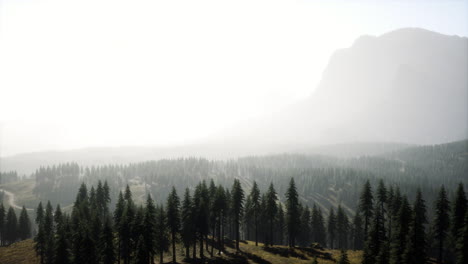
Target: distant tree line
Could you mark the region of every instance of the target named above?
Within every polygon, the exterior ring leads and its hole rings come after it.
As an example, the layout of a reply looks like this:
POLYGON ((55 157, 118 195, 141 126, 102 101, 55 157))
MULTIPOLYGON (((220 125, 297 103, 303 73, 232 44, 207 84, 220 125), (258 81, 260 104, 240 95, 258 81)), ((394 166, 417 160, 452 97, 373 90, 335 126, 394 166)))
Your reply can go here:
MULTIPOLYGON (((387 186, 381 180, 374 192, 369 181, 364 184, 360 194, 358 211, 351 215, 340 205, 330 208, 326 217, 319 206, 313 205, 311 209, 301 201, 294 178, 290 178, 284 202, 280 200, 272 182, 263 195, 255 181, 248 192, 243 191, 240 180, 235 179, 230 188, 203 180, 192 189, 186 188, 181 198, 176 189, 172 187, 164 203, 156 203, 149 194, 144 205, 135 204, 129 186, 119 193, 114 211, 110 210, 110 190, 107 182, 100 182, 89 190, 85 183, 81 184, 70 214, 63 213, 59 205, 54 210, 50 202, 44 207, 39 204, 35 221, 38 226, 38 231, 35 237, 35 248, 42 264, 66 263, 152 263, 158 258, 161 263, 165 254, 171 253, 172 262, 177 262, 176 244, 183 247, 184 259, 203 260, 225 251, 226 243, 232 240, 234 249, 240 251, 240 241, 244 239, 252 240, 259 246, 285 245, 295 247, 321 246, 346 250, 364 249, 363 264, 371 263, 394 264, 427 263, 430 258, 437 258, 440 263, 449 261, 466 264, 468 249, 468 219, 466 195, 461 183, 451 203, 444 186, 440 187, 434 207, 433 220, 427 217, 428 210, 420 190, 412 202, 394 185, 387 186)), ((347 253, 343 251, 338 263, 347 263, 347 253)))

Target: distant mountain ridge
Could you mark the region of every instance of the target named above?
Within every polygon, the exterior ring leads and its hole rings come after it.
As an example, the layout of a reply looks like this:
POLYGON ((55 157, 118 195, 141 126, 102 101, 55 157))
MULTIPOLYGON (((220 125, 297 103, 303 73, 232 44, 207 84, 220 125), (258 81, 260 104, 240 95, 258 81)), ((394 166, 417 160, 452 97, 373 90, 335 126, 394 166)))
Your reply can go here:
POLYGON ((468 137, 468 37, 449 36, 418 28, 406 28, 393 31, 377 37, 365 36, 359 37, 351 47, 336 51, 330 59, 329 63, 315 92, 306 100, 266 119, 256 120, 244 126, 240 132, 232 137, 240 142, 305 142, 313 144, 331 144, 351 142, 397 142, 415 144, 437 144, 460 140, 468 137))
POLYGON ((188 156, 212 158, 231 158, 250 155, 262 155, 285 152, 292 153, 312 153, 346 157, 364 155, 375 155, 404 148, 413 144, 430 145, 468 139, 468 37, 449 36, 418 28, 404 28, 378 36, 363 36, 358 38, 351 47, 336 51, 330 59, 316 90, 309 98, 283 111, 239 125, 219 137, 197 145, 161 148, 151 147, 95 148, 69 151, 31 153, 2 158, 0 165, 1 171, 16 170, 21 173, 30 173, 40 166, 75 161, 83 165, 138 162, 146 160, 188 156))

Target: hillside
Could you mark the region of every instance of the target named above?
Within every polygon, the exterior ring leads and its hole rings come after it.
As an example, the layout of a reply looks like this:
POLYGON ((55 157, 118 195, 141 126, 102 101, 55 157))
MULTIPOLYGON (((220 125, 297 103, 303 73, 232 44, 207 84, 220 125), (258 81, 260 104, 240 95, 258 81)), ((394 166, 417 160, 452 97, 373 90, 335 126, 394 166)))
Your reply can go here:
POLYGON ((445 35, 418 28, 404 28, 378 36, 363 36, 358 38, 351 47, 335 51, 323 73, 321 81, 309 98, 271 116, 246 123, 240 131, 236 129, 231 135, 238 143, 247 142, 261 146, 262 143, 291 144, 305 143, 316 144, 328 144, 348 142, 399 142, 415 144, 438 144, 465 139, 467 134, 468 106, 468 61, 468 38, 445 35))
MULTIPOLYGON (((272 264, 310 264, 316 255, 319 264, 328 264, 335 263, 340 255, 340 250, 317 250, 310 248, 296 248, 291 250, 284 246, 277 246, 264 248, 261 243, 257 248, 253 241, 243 241, 240 246, 242 253, 236 254, 232 246, 233 244, 227 243, 226 254, 219 256, 209 257, 210 251, 205 251, 209 263, 226 263, 272 264)), ((33 240, 29 239, 24 241, 18 242, 7 247, 0 247, 0 263, 5 264, 35 264, 39 263, 39 259, 37 258, 33 247, 33 240)), ((348 251, 348 256, 352 264, 357 264, 361 262, 362 251, 348 251)), ((178 263, 194 263, 191 261, 183 261, 183 249, 178 246, 177 252, 178 263)), ((164 263, 170 263, 171 259, 172 253, 166 253, 164 259, 164 263)))

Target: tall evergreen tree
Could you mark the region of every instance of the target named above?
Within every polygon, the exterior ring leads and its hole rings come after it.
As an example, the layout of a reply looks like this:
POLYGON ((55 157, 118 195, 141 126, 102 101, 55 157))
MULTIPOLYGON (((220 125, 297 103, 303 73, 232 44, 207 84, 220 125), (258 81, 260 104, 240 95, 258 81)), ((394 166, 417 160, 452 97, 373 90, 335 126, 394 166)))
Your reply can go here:
POLYGON ((18 237, 17 236, 18 227, 16 214, 13 208, 14 207, 9 207, 9 209, 7 213, 5 225, 5 236, 6 244, 9 245, 17 241, 18 237))
POLYGON ((254 180, 252 189, 249 196, 252 206, 252 213, 254 225, 255 239, 255 245, 258 246, 258 233, 260 213, 260 191, 256 182, 254 180))
POLYGON ((144 244, 147 254, 146 258, 150 263, 154 263, 154 256, 156 253, 156 243, 157 227, 156 222, 157 214, 157 210, 154 204, 154 202, 150 194, 147 197, 146 207, 143 225, 143 229, 144 231, 142 235, 144 244))
POLYGON ((239 180, 235 179, 233 184, 231 193, 232 197, 232 201, 231 207, 232 213, 235 232, 236 245, 236 249, 238 253, 239 251, 240 231, 240 220, 242 216, 243 212, 244 193, 239 180))
POLYGON ((169 247, 169 232, 167 222, 167 218, 166 213, 162 205, 158 207, 157 206, 156 227, 156 240, 157 252, 159 253, 160 259, 160 263, 163 263, 163 254, 168 251, 169 247))
POLYGON ((364 244, 364 235, 363 224, 362 219, 360 213, 357 212, 354 217, 353 219, 352 230, 352 246, 354 250, 360 250, 363 248, 364 244))
POLYGON ((368 237, 365 243, 364 251, 363 256, 363 264, 372 264, 380 262, 385 262, 387 254, 385 246, 386 240, 387 240, 386 233, 383 223, 384 219, 380 206, 376 206, 374 213, 374 216, 372 221, 372 225, 369 231, 368 237), (380 259, 378 258, 380 255, 380 259))
POLYGON ((337 210, 336 225, 337 236, 338 248, 343 249, 347 248, 348 246, 348 230, 350 229, 348 216, 346 214, 341 206, 342 205, 339 205, 337 210))
POLYGON ((393 231, 391 239, 390 248, 390 264, 399 264, 403 263, 404 258, 403 257, 404 252, 406 248, 407 236, 409 229, 411 218, 412 213, 407 198, 403 197, 402 201, 397 217, 396 221, 394 223, 393 231))
POLYGON ((465 215, 465 218, 463 226, 460 233, 459 234, 457 241, 456 250, 457 248, 457 256, 456 263, 459 264, 464 264, 468 263, 468 211, 465 215))
POLYGON ((23 240, 30 238, 31 234, 31 226, 28 214, 26 209, 23 205, 20 215, 19 220, 19 230, 18 228, 19 233, 19 237, 22 241, 23 240))
POLYGON ((364 222, 364 237, 367 239, 369 229, 373 215, 374 208, 373 207, 373 196, 371 186, 369 180, 367 180, 363 188, 359 201, 359 212, 362 214, 364 222))
POLYGON ((284 243, 284 235, 285 223, 285 219, 283 207, 280 203, 278 206, 277 221, 277 240, 280 245, 283 245, 284 243))
POLYGON ((6 212, 2 202, 0 202, 0 246, 6 245, 5 244, 5 222, 6 212))
POLYGON ((114 242, 114 229, 113 231, 111 220, 109 216, 107 216, 104 222, 104 223, 100 236, 100 246, 101 252, 100 252, 102 264, 111 264, 115 263, 116 258, 116 254, 114 242))
POLYGON ((54 226, 53 209, 51 204, 49 200, 46 206, 43 226, 44 224, 45 244, 45 262, 46 264, 50 264, 54 263, 55 247, 55 233, 54 226))
POLYGON ((437 241, 438 245, 438 261, 441 262, 443 261, 444 249, 445 242, 449 228, 450 222, 449 214, 450 212, 450 205, 448 200, 446 191, 444 185, 440 189, 437 199, 435 203, 435 210, 434 231, 435 237, 437 241))
POLYGON ((451 234, 453 239, 456 240, 462 230, 461 229, 463 228, 464 220, 467 210, 467 199, 465 193, 464 188, 462 183, 459 183, 456 193, 456 196, 454 201, 453 204, 452 216, 451 221, 451 234))
POLYGON ((299 218, 300 216, 298 195, 294 180, 294 178, 291 178, 286 194, 287 225, 288 237, 288 243, 289 247, 295 247, 296 238, 299 231, 298 226, 299 228, 299 218))
POLYGON ((323 246, 327 245, 326 244, 326 231, 325 224, 323 216, 321 209, 316 206, 316 204, 313 205, 312 214, 312 221, 311 225, 312 233, 312 241, 316 242, 323 246))
POLYGON ((336 234, 337 231, 335 230, 337 229, 336 224, 336 218, 333 207, 332 209, 331 207, 329 214, 327 225, 328 237, 327 235, 329 242, 329 246, 332 250, 335 246, 336 234))
POLYGON ((270 185, 265 197, 266 199, 266 208, 264 208, 266 216, 268 220, 268 234, 265 245, 267 246, 270 245, 272 246, 274 242, 274 224, 277 212, 277 203, 278 197, 277 199, 277 194, 274 188, 273 183, 270 183, 270 185))
POLYGON ((191 200, 190 192, 188 188, 186 188, 182 204, 181 213, 181 234, 182 242, 186 250, 185 255, 186 259, 189 259, 189 249, 191 244, 194 239, 193 217, 192 198, 191 200))
POLYGON ((425 202, 422 197, 421 189, 418 189, 412 212, 411 221, 409 228, 409 232, 407 237, 407 241, 406 248, 403 258, 404 263, 412 264, 413 263, 425 263, 427 259, 427 251, 426 253, 427 242, 425 228, 425 224, 427 224, 426 209, 425 202))
POLYGON ((172 245, 173 263, 176 263, 176 249, 177 235, 179 234, 180 230, 180 200, 178 196, 175 188, 173 187, 171 192, 169 195, 167 202, 167 216, 169 228, 170 229, 172 245))

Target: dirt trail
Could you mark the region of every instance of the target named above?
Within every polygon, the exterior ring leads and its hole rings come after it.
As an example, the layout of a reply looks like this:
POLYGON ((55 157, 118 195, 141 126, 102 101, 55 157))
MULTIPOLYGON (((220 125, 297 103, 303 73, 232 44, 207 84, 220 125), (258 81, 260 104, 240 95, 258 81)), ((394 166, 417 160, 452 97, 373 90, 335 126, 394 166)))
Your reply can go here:
MULTIPOLYGON (((0 192, 3 192, 4 194, 4 198, 8 205, 16 209, 22 210, 22 206, 17 205, 15 202, 15 195, 12 193, 6 190, 2 189, 0 189, 0 192)), ((31 211, 34 209, 28 208, 26 208, 26 210, 31 211)))

